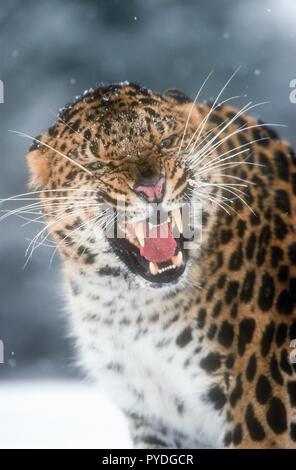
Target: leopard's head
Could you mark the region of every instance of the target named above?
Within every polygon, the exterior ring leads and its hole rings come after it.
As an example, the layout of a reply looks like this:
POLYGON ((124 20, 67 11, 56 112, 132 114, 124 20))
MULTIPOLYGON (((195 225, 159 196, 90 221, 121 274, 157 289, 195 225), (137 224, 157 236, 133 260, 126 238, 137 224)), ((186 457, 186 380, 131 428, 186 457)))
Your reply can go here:
POLYGON ((43 135, 37 137, 27 156, 32 175, 31 184, 43 188, 40 193, 48 228, 57 243, 62 257, 101 272, 111 269, 133 278, 144 279, 156 287, 175 283, 185 277, 190 263, 190 251, 185 246, 193 233, 189 225, 190 209, 186 210, 185 222, 185 206, 192 205, 194 178, 190 156, 196 132, 201 122, 197 107, 185 94, 172 88, 160 95, 138 85, 124 83, 91 90, 62 110, 56 123, 43 135))

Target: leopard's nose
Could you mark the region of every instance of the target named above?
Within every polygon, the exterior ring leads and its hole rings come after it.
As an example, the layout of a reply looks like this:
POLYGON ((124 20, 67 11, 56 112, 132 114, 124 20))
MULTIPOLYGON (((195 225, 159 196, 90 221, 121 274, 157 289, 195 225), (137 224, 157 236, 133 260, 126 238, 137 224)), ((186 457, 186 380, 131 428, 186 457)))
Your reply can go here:
POLYGON ((164 175, 152 175, 148 177, 146 176, 142 176, 138 178, 137 184, 133 188, 137 195, 141 197, 150 203, 160 203, 163 199, 165 191, 165 184, 166 180, 164 175))

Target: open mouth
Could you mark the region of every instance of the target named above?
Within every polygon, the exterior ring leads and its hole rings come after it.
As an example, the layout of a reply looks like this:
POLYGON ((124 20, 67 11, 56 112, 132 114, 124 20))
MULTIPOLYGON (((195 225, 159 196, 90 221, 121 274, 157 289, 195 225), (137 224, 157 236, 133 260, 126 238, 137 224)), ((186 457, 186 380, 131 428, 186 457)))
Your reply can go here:
POLYGON ((135 223, 125 223, 116 227, 117 232, 109 240, 113 248, 120 258, 128 267, 133 273, 138 274, 147 280, 154 283, 175 283, 185 270, 187 259, 187 254, 184 248, 185 237, 183 235, 183 226, 181 209, 177 209, 167 213, 160 211, 155 212, 151 217, 135 223))

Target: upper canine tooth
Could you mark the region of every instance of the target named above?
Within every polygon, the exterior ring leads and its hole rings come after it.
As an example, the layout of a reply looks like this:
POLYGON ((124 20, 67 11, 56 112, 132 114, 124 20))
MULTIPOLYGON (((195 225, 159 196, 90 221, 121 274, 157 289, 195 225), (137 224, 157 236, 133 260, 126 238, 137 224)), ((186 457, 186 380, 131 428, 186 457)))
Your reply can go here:
POLYGON ((157 275, 159 271, 157 263, 151 262, 149 264, 149 268, 152 275, 157 275))
POLYGON ((173 220, 174 220, 177 226, 180 233, 183 233, 183 226, 181 213, 180 209, 176 209, 172 211, 173 220))
POLYGON ((183 256, 182 251, 179 251, 177 255, 172 257, 171 260, 174 266, 175 265, 177 267, 181 266, 183 260, 183 256))
POLYGON ((144 237, 144 226, 143 222, 136 222, 134 225, 135 232, 141 246, 143 247, 145 246, 144 237))

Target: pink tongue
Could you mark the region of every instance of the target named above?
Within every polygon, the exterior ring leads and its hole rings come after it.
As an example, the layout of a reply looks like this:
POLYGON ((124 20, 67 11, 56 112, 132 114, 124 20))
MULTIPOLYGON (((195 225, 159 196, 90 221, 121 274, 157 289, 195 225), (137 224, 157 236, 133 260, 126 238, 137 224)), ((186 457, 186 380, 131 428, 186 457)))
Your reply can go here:
POLYGON ((168 260, 174 255, 177 244, 171 233, 169 229, 168 224, 163 224, 160 226, 154 227, 150 229, 147 224, 146 228, 145 245, 143 248, 141 245, 140 252, 141 256, 145 257, 149 261, 156 262, 163 262, 168 260))

